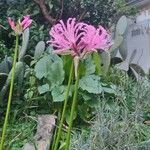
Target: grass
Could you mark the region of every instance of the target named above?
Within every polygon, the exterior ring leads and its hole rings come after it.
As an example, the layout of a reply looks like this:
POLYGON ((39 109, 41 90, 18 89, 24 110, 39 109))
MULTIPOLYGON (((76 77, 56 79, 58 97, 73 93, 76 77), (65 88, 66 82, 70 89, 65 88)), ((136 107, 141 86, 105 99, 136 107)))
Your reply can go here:
POLYGON ((5 146, 5 150, 18 150, 22 149, 23 146, 28 142, 32 141, 36 128, 36 122, 34 120, 30 119, 20 119, 13 124, 11 124, 8 126, 7 133, 5 146))

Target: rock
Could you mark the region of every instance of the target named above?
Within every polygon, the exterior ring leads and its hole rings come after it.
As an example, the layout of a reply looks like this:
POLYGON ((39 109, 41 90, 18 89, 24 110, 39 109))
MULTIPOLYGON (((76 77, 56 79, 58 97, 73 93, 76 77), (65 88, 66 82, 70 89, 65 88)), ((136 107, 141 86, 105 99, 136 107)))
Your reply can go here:
POLYGON ((34 139, 38 150, 49 150, 50 145, 52 138, 53 131, 55 126, 55 118, 57 117, 50 115, 40 115, 42 116, 38 116, 38 122, 37 131, 35 136, 34 139))
POLYGON ((52 115, 40 115, 39 117, 38 115, 38 120, 37 131, 34 137, 33 142, 35 143, 36 147, 36 149, 34 145, 35 144, 29 143, 25 144, 24 148, 22 149, 25 150, 49 150, 51 141, 52 140, 53 130, 54 132, 55 122, 56 116, 52 115))
POLYGON ((29 143, 26 143, 23 148, 23 150, 36 150, 33 144, 29 143))

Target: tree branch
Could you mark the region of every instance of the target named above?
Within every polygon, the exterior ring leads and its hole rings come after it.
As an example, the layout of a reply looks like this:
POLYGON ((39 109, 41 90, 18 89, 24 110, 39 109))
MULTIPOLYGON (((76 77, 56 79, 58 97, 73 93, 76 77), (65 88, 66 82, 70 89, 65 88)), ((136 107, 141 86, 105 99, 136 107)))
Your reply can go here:
POLYGON ((61 0, 61 9, 59 19, 61 19, 63 13, 64 7, 64 0, 61 0))
POLYGON ((84 10, 83 12, 79 17, 78 21, 80 22, 85 16, 87 14, 87 10, 84 10))
POLYGON ((52 16, 50 16, 48 11, 46 7, 45 0, 34 0, 35 3, 39 5, 40 8, 43 15, 48 22, 52 25, 56 22, 56 18, 55 20, 52 16))

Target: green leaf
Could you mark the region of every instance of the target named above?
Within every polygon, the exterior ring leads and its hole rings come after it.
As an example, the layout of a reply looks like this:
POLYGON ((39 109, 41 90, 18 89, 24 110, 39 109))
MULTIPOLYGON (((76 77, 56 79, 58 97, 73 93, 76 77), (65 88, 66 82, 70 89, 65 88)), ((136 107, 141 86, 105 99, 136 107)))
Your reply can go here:
POLYGON ((48 84, 44 84, 44 85, 38 87, 38 92, 41 94, 43 94, 49 91, 50 91, 49 85, 48 84))
POLYGON ((88 101, 92 99, 91 96, 92 95, 86 92, 82 92, 81 90, 80 94, 85 101, 88 101))
POLYGON ((103 91, 110 94, 115 94, 115 90, 111 88, 107 87, 103 87, 103 91))
POLYGON ((4 73, 8 74, 10 72, 11 66, 10 62, 6 59, 8 58, 6 56, 4 59, 0 64, 0 73, 4 73))
POLYGON ((126 16, 122 16, 119 20, 116 27, 116 31, 118 35, 124 35, 127 29, 128 25, 128 21, 126 16))
POLYGON ((27 99, 31 99, 33 96, 34 92, 29 90, 30 91, 26 91, 28 92, 23 96, 27 99))
POLYGON ((102 87, 100 81, 100 77, 95 75, 87 75, 89 76, 85 76, 81 78, 79 82, 79 86, 81 89, 86 91, 90 93, 96 94, 100 94, 102 91, 102 87))
POLYGON ((90 108, 98 108, 100 106, 100 102, 99 101, 96 97, 92 96, 94 97, 90 100, 85 102, 90 108))
MULTIPOLYGON (((67 110, 65 114, 65 119, 68 125, 69 125, 70 117, 70 110, 67 110)), ((74 120, 75 120, 77 116, 77 112, 75 111, 74 110, 73 119, 74 120)))
POLYGON ((44 41, 40 41, 40 43, 39 41, 35 48, 34 58, 37 59, 39 59, 42 55, 44 53, 45 47, 45 42, 44 41))
MULTIPOLYGON (((15 78, 16 80, 24 68, 24 63, 19 61, 19 62, 16 63, 15 72, 15 78)), ((12 69, 9 74, 7 79, 7 83, 9 83, 11 81, 12 75, 12 69)))
POLYGON ((62 84, 62 83, 64 79, 64 73, 63 66, 63 62, 61 58, 54 54, 52 56, 52 54, 50 55, 46 55, 38 61, 36 65, 35 66, 35 74, 38 79, 46 78, 50 83, 51 84, 51 88, 52 88, 58 85, 62 84))
POLYGON ((66 142, 60 141, 60 145, 59 150, 64 150, 65 146, 66 146, 66 142))
MULTIPOLYGON (((52 89, 52 93, 53 101, 56 102, 60 102, 64 101, 66 93, 66 88, 68 87, 64 86, 56 86, 56 87, 52 89)), ((72 96, 72 92, 70 90, 69 95, 70 96, 72 96)))
POLYGON ((56 62, 52 64, 51 67, 51 68, 48 73, 47 78, 51 83, 55 85, 55 84, 58 85, 62 84, 62 83, 64 79, 64 75, 63 66, 62 62, 56 62))
POLYGON ((86 104, 84 102, 82 105, 78 105, 78 113, 80 117, 84 120, 90 119, 89 118, 93 115, 88 112, 89 108, 90 107, 86 104))
POLYGON ((88 75, 96 73, 95 72, 95 67, 93 59, 92 61, 92 56, 90 55, 85 61, 84 65, 85 65, 86 70, 85 75, 88 75))
POLYGON ((62 55, 64 69, 65 71, 65 77, 69 77, 70 73, 70 70, 72 62, 72 57, 69 55, 64 55, 63 57, 62 55))
POLYGON ((122 43, 124 39, 123 40, 123 36, 117 35, 115 38, 114 43, 110 49, 109 51, 112 53, 113 53, 117 52, 115 51, 118 50, 122 43))
POLYGON ((127 45, 127 39, 124 39, 122 43, 119 48, 119 51, 122 58, 124 61, 126 59, 128 54, 127 45))
POLYGON ((23 58, 26 53, 27 48, 29 40, 29 28, 28 28, 25 30, 24 31, 22 35, 22 45, 20 51, 18 61, 19 59, 19 61, 23 59, 23 58))
POLYGON ((108 71, 110 65, 111 57, 109 52, 105 51, 104 50, 101 54, 101 58, 102 64, 101 68, 102 70, 102 74, 105 75, 108 71))
POLYGON ((100 75, 101 71, 101 58, 99 54, 100 53, 93 53, 93 59, 95 66, 96 71, 96 75, 100 75))

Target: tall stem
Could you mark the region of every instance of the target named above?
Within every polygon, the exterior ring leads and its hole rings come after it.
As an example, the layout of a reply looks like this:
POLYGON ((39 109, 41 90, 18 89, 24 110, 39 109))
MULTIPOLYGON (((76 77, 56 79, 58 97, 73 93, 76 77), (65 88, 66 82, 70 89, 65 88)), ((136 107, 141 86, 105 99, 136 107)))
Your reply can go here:
POLYGON ((64 119, 65 113, 67 106, 68 99, 70 88, 72 78, 73 74, 73 61, 71 65, 71 66, 69 79, 66 93, 64 104, 61 118, 59 126, 57 135, 55 144, 54 145, 54 150, 58 150, 58 146, 61 135, 62 128, 64 119))
POLYGON ((17 58, 18 47, 18 43, 19 39, 18 35, 16 35, 16 39, 15 52, 14 57, 12 70, 12 74, 10 86, 9 94, 7 106, 6 114, 3 127, 2 135, 0 147, 0 150, 3 150, 3 145, 5 140, 5 136, 7 128, 8 120, 10 111, 12 96, 13 88, 14 84, 15 74, 15 70, 17 58))
POLYGON ((78 71, 76 80, 75 84, 75 88, 74 92, 73 101, 71 109, 71 112, 69 121, 69 125, 67 134, 66 145, 65 150, 69 150, 70 141, 71 135, 71 131, 73 122, 73 118, 76 106, 77 102, 78 87, 79 83, 79 78, 80 74, 79 76, 80 71, 79 64, 78 67, 78 71))

